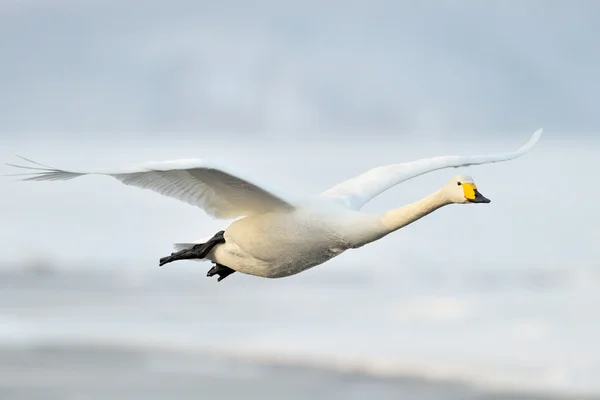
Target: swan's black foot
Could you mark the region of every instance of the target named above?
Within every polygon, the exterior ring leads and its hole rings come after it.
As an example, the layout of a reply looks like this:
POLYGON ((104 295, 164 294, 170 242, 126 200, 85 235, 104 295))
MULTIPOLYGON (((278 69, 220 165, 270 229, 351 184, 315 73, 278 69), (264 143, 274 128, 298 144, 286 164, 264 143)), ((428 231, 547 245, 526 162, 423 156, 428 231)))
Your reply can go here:
POLYGON ((161 258, 159 264, 161 266, 171 262, 179 260, 200 259, 205 258, 208 254, 212 248, 218 244, 225 242, 224 235, 224 231, 220 231, 211 238, 206 243, 198 244, 188 249, 185 249, 178 252, 173 253, 169 256, 161 258))
POLYGON ((219 278, 216 280, 219 282, 236 271, 226 266, 220 264, 216 264, 207 272, 207 277, 211 277, 215 275, 219 275, 219 278))

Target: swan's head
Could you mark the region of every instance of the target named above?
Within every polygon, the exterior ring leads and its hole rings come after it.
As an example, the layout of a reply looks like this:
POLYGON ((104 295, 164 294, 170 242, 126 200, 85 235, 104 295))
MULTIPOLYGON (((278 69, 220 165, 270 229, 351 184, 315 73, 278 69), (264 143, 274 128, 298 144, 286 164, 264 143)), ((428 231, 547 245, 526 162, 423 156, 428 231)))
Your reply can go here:
POLYGON ((476 185, 470 176, 454 176, 445 187, 445 191, 448 196, 450 201, 454 203, 466 204, 473 203, 490 203, 491 201, 482 195, 478 190, 476 185))

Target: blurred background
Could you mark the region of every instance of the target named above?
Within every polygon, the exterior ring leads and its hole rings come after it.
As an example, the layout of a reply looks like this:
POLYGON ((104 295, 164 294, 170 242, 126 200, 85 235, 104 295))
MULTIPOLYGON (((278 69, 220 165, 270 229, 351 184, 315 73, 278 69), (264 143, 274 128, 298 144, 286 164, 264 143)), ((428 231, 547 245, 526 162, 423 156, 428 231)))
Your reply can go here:
POLYGON ((384 239, 293 277, 271 280, 236 274, 219 283, 205 276, 211 264, 181 261, 159 269, 158 259, 172 252, 172 244, 211 236, 230 221, 215 221, 191 206, 102 177, 88 177, 66 182, 18 183, 4 176, 0 199, 0 399, 224 399, 273 398, 383 399, 594 398, 600 394, 600 323, 596 306, 600 300, 599 191, 593 180, 598 169, 600 115, 597 111, 600 61, 600 4, 590 0, 363 2, 222 1, 0 0, 0 161, 16 162, 15 153, 59 168, 86 169, 192 157, 212 160, 293 194, 315 194, 375 166, 449 154, 471 155, 511 151, 523 144, 538 127, 546 132, 533 152, 512 162, 435 172, 401 184, 370 202, 364 211, 378 212, 417 200, 439 188, 455 173, 472 174, 490 206, 449 206, 384 239))

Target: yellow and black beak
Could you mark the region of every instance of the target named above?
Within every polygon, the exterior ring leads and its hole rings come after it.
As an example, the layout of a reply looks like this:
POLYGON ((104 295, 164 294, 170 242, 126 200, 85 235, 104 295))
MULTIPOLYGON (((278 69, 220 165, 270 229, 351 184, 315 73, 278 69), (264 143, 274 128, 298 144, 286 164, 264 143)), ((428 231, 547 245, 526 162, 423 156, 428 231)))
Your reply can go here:
POLYGON ((462 184, 466 200, 472 203, 490 203, 491 201, 480 193, 477 188, 476 185, 468 183, 462 184))

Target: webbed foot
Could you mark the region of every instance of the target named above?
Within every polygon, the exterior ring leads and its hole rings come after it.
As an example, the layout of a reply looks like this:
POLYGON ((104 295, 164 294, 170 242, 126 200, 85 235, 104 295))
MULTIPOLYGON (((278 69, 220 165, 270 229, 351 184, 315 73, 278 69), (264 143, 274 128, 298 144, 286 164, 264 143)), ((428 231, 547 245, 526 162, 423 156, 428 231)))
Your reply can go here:
POLYGON ((219 275, 219 278, 216 280, 219 282, 235 272, 237 272, 236 271, 226 266, 220 264, 216 264, 207 272, 207 277, 211 277, 215 275, 219 275))
POLYGON ((204 258, 208 255, 212 248, 218 244, 225 242, 224 235, 224 231, 220 231, 205 243, 195 245, 188 249, 186 249, 173 253, 169 256, 161 258, 158 265, 162 266, 168 263, 179 260, 200 259, 204 258))

